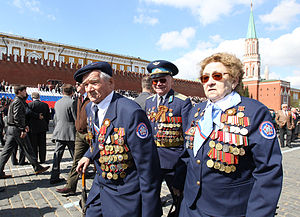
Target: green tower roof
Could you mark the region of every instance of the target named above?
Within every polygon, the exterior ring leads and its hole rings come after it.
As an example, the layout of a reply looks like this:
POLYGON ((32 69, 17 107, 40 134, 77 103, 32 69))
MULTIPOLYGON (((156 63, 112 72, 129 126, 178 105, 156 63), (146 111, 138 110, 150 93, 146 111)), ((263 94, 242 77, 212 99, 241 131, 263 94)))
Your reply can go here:
POLYGON ((247 36, 246 38, 248 39, 253 38, 257 38, 256 33, 254 20, 252 8, 252 2, 251 5, 251 11, 249 20, 248 29, 247 36))

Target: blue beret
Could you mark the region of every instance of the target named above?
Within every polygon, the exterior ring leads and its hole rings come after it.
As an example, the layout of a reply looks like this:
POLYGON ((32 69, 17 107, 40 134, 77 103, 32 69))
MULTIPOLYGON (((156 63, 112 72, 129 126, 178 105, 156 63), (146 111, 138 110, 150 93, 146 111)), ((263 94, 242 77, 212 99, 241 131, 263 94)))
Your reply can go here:
POLYGON ((74 78, 77 82, 82 83, 82 79, 84 75, 93 71, 94 70, 99 70, 104 73, 112 77, 112 69, 110 64, 106 62, 93 62, 81 68, 75 72, 74 77, 74 78))
POLYGON ((178 68, 172 63, 168 61, 162 60, 157 60, 149 63, 147 67, 147 70, 150 74, 151 78, 155 78, 164 76, 168 75, 175 76, 177 73, 178 75, 178 68))

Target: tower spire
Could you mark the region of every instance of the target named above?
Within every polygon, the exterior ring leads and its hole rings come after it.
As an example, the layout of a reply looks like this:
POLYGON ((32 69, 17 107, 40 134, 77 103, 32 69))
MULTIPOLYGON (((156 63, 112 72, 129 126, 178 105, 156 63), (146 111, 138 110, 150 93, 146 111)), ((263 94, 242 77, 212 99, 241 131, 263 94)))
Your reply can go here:
POLYGON ((247 37, 246 37, 247 39, 252 38, 257 38, 256 33, 254 20, 253 11, 252 6, 253 8, 252 0, 251 1, 251 9, 249 21, 248 28, 247 37))

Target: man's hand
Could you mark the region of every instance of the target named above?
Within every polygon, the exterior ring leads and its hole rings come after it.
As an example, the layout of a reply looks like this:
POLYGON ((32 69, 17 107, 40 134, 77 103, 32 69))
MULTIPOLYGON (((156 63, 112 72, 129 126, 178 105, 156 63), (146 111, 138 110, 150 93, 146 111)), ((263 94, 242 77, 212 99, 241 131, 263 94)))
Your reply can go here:
POLYGON ((179 189, 172 187, 173 192, 175 196, 179 197, 181 195, 181 191, 179 189))
POLYGON ((44 118, 42 113, 39 113, 39 119, 42 120, 44 118))
POLYGON ((22 138, 25 138, 27 133, 23 131, 22 130, 20 137, 20 138, 24 139, 22 138))
POLYGON ((82 157, 78 163, 78 167, 77 165, 76 171, 80 174, 85 173, 87 168, 90 163, 90 159, 86 157, 83 157, 83 159, 82 157))

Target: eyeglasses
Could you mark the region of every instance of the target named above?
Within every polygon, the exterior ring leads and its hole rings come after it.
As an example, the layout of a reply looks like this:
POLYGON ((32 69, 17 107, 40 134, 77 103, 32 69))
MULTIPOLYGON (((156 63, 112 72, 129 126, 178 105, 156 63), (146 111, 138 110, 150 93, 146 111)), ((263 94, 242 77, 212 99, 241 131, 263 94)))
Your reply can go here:
POLYGON ((152 84, 155 85, 159 84, 157 83, 159 82, 163 84, 164 83, 166 83, 167 79, 165 78, 161 78, 163 79, 156 79, 152 80, 152 84))
MULTIPOLYGON (((217 72, 213 72, 211 76, 215 81, 219 81, 222 80, 222 79, 225 74, 230 74, 228 73, 223 73, 217 72)), ((209 80, 210 76, 208 75, 202 75, 201 77, 200 75, 200 80, 202 83, 203 84, 207 83, 209 80)))

